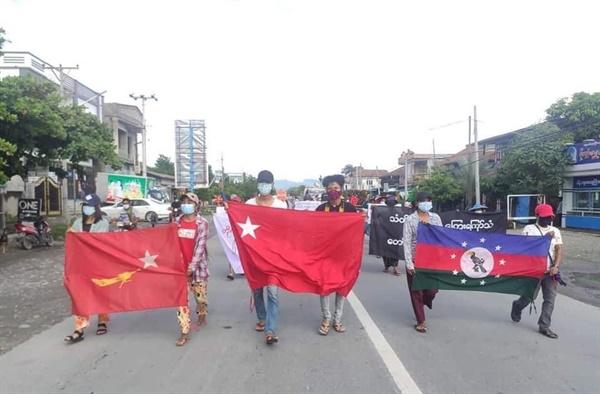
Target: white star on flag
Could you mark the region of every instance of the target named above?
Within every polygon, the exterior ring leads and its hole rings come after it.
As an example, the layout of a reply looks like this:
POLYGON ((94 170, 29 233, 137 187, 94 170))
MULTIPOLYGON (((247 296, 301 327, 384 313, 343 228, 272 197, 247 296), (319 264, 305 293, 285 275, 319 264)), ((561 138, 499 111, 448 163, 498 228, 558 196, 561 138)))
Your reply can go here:
POLYGON ((256 236, 254 231, 260 227, 260 225, 256 225, 252 224, 249 217, 247 217, 247 219, 245 223, 237 223, 242 229, 243 231, 241 235, 241 239, 242 238, 247 235, 249 235, 256 240, 256 236))
POLYGON ((505 265, 506 261, 503 259, 502 259, 499 261, 500 265, 503 265, 501 266, 505 265))
POLYGON ((500 274, 498 274, 494 277, 496 278, 500 278, 500 274))
POLYGON ((454 276, 458 275, 459 271, 455 270, 451 272, 454 274, 452 275, 456 275, 454 276))
POLYGON ((467 280, 463 278, 462 280, 461 278, 461 284, 466 284, 467 280))
POLYGON ((468 244, 467 242, 462 242, 461 246, 462 244, 462 247, 465 247, 465 249, 468 244))
POLYGON ((497 245, 495 248, 496 251, 499 251, 503 248, 499 245, 497 245))
POLYGON ((480 285, 485 285, 486 284, 485 280, 481 280, 480 283, 480 285))
POLYGON ((483 243, 485 243, 486 239, 484 238, 480 238, 480 242, 483 243))
POLYGON ((159 256, 157 255, 150 255, 149 251, 147 249, 143 258, 139 258, 140 261, 144 262, 144 266, 143 269, 148 269, 146 268, 151 267, 158 268, 157 263, 156 265, 155 259, 159 256))
POLYGON ((456 259, 456 254, 453 254, 449 257, 451 257, 451 259, 456 259))

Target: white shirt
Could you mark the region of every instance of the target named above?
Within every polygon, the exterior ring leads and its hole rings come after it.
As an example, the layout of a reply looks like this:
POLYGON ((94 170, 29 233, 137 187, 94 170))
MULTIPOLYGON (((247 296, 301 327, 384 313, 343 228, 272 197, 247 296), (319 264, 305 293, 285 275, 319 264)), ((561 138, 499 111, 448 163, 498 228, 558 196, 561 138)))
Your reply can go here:
POLYGON ((535 224, 531 224, 524 227, 523 231, 523 235, 530 236, 545 236, 548 232, 554 231, 554 235, 550 245, 549 254, 552 259, 548 258, 547 261, 547 270, 549 270, 553 260, 555 262, 555 245, 562 245, 563 243, 561 235, 560 230, 555 227, 551 226, 545 227, 545 228, 535 224))
MULTIPOLYGON (((286 203, 276 198, 273 198, 273 201, 270 207, 287 209, 288 208, 286 203)), ((258 205, 256 201, 256 198, 250 198, 246 203, 246 204, 253 205, 258 205)))

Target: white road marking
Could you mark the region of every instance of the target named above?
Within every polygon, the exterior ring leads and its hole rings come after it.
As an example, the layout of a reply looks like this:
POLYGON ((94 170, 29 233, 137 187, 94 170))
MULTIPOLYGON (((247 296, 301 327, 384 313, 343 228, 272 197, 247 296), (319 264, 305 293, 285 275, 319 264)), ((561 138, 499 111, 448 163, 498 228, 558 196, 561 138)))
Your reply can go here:
POLYGON ((352 291, 347 298, 347 299, 354 310, 358 318, 383 361, 397 386, 400 391, 404 394, 422 394, 422 393, 396 354, 358 298, 352 291))

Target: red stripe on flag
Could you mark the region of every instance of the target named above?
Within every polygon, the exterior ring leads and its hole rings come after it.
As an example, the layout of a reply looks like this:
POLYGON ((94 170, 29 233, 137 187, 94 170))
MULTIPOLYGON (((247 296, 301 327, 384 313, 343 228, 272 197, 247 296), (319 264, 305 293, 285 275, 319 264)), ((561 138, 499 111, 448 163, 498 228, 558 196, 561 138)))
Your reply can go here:
MULTIPOLYGON (((492 275, 528 277, 540 278, 547 269, 547 257, 524 255, 516 255, 490 251, 493 257, 494 262, 492 271, 487 274, 492 275)), ((465 254, 472 249, 467 250, 460 248, 452 248, 436 246, 429 244, 418 244, 416 252, 415 265, 415 269, 424 269, 446 271, 454 271, 452 270, 464 271, 461 266, 461 260, 465 254)), ((474 265, 470 257, 465 257, 468 259, 467 264, 474 265)), ((475 256, 480 252, 475 249, 475 256)), ((490 257, 480 254, 479 257, 490 257)))

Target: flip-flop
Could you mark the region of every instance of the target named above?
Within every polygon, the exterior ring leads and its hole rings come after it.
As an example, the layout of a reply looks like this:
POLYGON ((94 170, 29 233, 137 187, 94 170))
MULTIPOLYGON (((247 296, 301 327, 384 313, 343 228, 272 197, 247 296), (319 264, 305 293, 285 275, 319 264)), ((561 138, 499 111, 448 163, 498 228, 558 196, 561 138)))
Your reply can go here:
POLYGON ((255 327, 255 331, 262 332, 264 331, 266 327, 266 323, 262 322, 258 322, 255 327))
POLYGON ((415 326, 416 331, 420 332, 421 333, 426 333, 427 331, 427 327, 423 324, 419 324, 415 326))
POLYGON ((107 327, 106 323, 98 323, 97 332, 96 330, 96 335, 102 335, 106 334, 108 330, 107 327))

